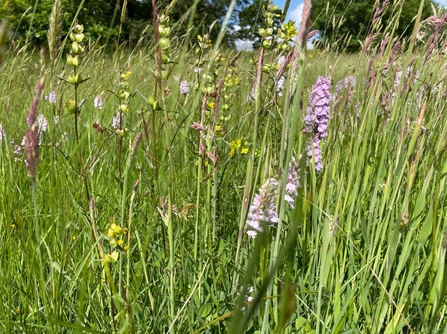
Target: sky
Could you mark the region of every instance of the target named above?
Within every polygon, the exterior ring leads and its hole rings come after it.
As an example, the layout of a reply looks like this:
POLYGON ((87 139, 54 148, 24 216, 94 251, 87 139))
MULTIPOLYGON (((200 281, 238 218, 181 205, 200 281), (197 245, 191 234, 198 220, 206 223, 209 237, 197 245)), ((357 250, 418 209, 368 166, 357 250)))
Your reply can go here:
MULTIPOLYGON (((291 0, 290 3, 287 15, 286 20, 292 20, 296 22, 297 29, 298 29, 301 22, 301 18, 303 5, 303 1, 301 0, 291 0)), ((279 8, 284 9, 285 1, 286 0, 273 0, 273 1, 275 5, 279 6, 279 8)))

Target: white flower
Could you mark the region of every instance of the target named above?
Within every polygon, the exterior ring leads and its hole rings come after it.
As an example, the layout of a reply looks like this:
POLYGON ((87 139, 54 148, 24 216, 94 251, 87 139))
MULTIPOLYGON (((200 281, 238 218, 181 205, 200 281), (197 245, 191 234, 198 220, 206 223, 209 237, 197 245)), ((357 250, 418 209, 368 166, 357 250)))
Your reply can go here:
POLYGON ((97 95, 96 97, 95 95, 94 102, 94 107, 100 110, 101 108, 102 110, 103 105, 103 101, 101 97, 97 95))
POLYGON ((1 141, 6 138, 6 134, 3 127, 1 123, 0 124, 0 141, 1 141))
POLYGON ((112 121, 112 128, 117 129, 119 129, 121 124, 120 125, 121 121, 121 113, 118 111, 117 111, 115 116, 112 121))
POLYGON ((190 90, 188 82, 185 80, 184 80, 180 82, 179 90, 180 88, 180 94, 185 94, 185 95, 189 93, 190 90))
POLYGON ((55 92, 56 91, 51 91, 53 92, 50 92, 48 96, 45 96, 45 100, 47 100, 51 103, 53 103, 53 104, 57 102, 57 96, 55 92))
POLYGON ((284 88, 286 80, 284 76, 281 76, 277 82, 276 83, 276 91, 277 91, 279 96, 282 96, 282 91, 284 88))

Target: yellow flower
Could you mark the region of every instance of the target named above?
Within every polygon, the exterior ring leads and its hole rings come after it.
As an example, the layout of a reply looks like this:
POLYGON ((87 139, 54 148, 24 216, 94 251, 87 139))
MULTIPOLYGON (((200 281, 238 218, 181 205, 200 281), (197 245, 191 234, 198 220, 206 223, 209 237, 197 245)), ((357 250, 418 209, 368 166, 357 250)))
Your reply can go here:
POLYGON ((117 245, 120 246, 122 246, 124 242, 123 243, 123 239, 122 241, 121 239, 117 241, 117 245))
POLYGON ((207 102, 207 106, 209 109, 213 109, 215 105, 215 103, 213 102, 207 102))
POLYGON ((248 148, 243 148, 242 150, 241 148, 241 152, 240 150, 241 154, 245 154, 244 155, 248 154, 249 150, 248 148))
POLYGON ((216 125, 215 128, 215 132, 219 135, 223 135, 224 133, 222 127, 220 125, 216 125))
POLYGON ((115 232, 113 233, 120 234, 121 232, 121 227, 117 225, 114 223, 112 223, 111 225, 111 229, 115 232))
POLYGON ((119 252, 118 251, 114 251, 110 254, 106 254, 104 258, 104 262, 109 263, 113 263, 117 261, 119 254, 119 252))
POLYGON ((308 56, 309 58, 313 58, 313 54, 309 54, 308 56))
POLYGON ((129 246, 127 245, 123 247, 124 251, 127 251, 129 248, 129 246))
POLYGON ((131 71, 128 71, 128 72, 121 74, 121 78, 122 80, 126 80, 130 77, 131 73, 131 71))

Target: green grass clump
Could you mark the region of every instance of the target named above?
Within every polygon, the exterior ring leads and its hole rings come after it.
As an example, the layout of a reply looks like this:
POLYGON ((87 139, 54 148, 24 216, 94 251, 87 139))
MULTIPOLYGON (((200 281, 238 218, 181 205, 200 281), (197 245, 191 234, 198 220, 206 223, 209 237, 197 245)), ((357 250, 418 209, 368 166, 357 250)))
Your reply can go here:
MULTIPOLYGON (((119 48, 111 55, 85 39, 81 23, 74 23, 63 47, 59 48, 58 0, 54 2, 49 58, 23 48, 11 49, 0 70, 0 282, 0 331, 7 333, 125 333, 129 332, 228 333, 439 333, 446 332, 445 307, 446 197, 445 191, 447 132, 445 113, 445 58, 438 45, 397 40, 392 26, 372 28, 383 32, 389 44, 373 43, 361 54, 347 55, 320 49, 306 51, 299 39, 293 47, 281 42, 278 50, 270 40, 267 25, 261 50, 238 53, 226 50, 205 35, 190 38, 188 44, 172 36, 168 12, 161 15, 155 28, 158 44, 129 51, 119 48), (306 130, 320 75, 333 81, 325 103, 330 107, 327 137, 321 137, 319 146, 309 146, 319 129, 306 130), (22 140, 30 125, 26 121, 39 79, 45 83, 37 108, 39 162, 36 174, 27 175, 31 163, 22 140), (247 221, 254 221, 261 210, 261 230, 254 239, 247 236, 247 221), (319 150, 322 155, 322 171, 317 171, 319 150), (291 194, 293 206, 284 198, 291 194)), ((413 36, 433 28, 429 23, 417 21, 413 36)), ((289 26, 284 38, 293 38, 296 32, 289 26)), ((266 18, 277 9, 265 8, 266 18)))

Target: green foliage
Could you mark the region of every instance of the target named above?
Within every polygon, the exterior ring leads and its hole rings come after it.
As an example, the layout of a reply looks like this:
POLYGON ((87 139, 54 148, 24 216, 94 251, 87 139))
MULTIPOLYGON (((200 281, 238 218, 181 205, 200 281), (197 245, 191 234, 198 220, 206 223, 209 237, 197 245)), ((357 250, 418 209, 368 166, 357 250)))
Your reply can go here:
MULTIPOLYGON (((64 33, 66 33, 74 19, 84 24, 88 32, 87 37, 93 41, 99 40, 102 45, 107 41, 117 41, 122 7, 122 0, 112 1, 101 0, 95 1, 71 0, 62 0, 62 9, 64 17, 64 33)), ((10 17, 10 27, 21 41, 27 40, 35 45, 43 45, 46 41, 46 36, 48 28, 48 17, 50 16, 53 0, 21 0, 17 1, 5 0, 4 4, 0 6, 0 17, 10 17), (37 1, 36 13, 34 7, 37 1)), ((195 15, 192 20, 192 31, 188 31, 194 36, 207 32, 213 26, 209 36, 214 41, 219 32, 225 15, 231 0, 207 1, 183 0, 177 2, 170 14, 174 22, 179 22, 176 32, 180 37, 187 33, 189 16, 184 17, 196 3, 195 15)), ((125 42, 131 47, 135 46, 141 37, 146 38, 146 42, 152 38, 152 28, 147 29, 151 24, 153 17, 151 0, 128 0, 126 13, 119 42, 125 42)), ((230 46, 234 46, 234 35, 227 34, 224 42, 230 46)), ((162 11, 168 7, 170 0, 158 1, 159 10, 162 11)), ((247 4, 247 0, 236 0, 236 11, 240 10, 247 4)))
MULTIPOLYGON (((236 36, 241 39, 245 39, 253 42, 253 47, 256 49, 260 47, 261 36, 259 34, 259 28, 266 28, 266 20, 263 14, 262 8, 268 8, 269 0, 255 0, 249 5, 241 10, 238 15, 238 24, 241 28, 236 32, 236 36)), ((280 17, 274 15, 274 20, 273 27, 275 31, 280 27, 281 23, 280 17)), ((278 8, 276 13, 280 13, 282 11, 278 8)))
MULTIPOLYGON (((160 18, 160 38, 178 38, 180 43, 163 42, 159 50, 118 48, 112 55, 96 44, 88 46, 87 29, 81 22, 72 26, 62 62, 54 62, 23 47, 14 48, 0 69, 0 295, 0 333, 286 333, 442 333, 447 331, 446 304, 447 126, 444 48, 447 22, 439 17, 418 24, 420 35, 428 34, 438 42, 415 47, 413 40, 378 52, 342 54, 330 51, 296 50, 299 58, 286 67, 288 51, 265 47, 253 52, 232 53, 219 46, 216 51, 205 35, 187 44, 170 29, 177 24, 165 16, 160 18), (23 136, 29 129, 38 134, 39 163, 29 178, 24 156, 23 136), (247 233, 248 221, 274 216, 253 239, 247 233), (308 125, 318 115, 307 112, 321 105, 331 113, 309 132, 308 125), (37 123, 26 124, 26 115, 37 107, 37 123), (313 146, 314 134, 328 130, 317 146, 313 146), (45 84, 41 98, 34 85, 41 79, 45 84), (315 169, 318 148, 321 152, 322 170, 315 169), (325 90, 314 88, 324 75, 325 90), (256 210, 267 203, 270 209, 258 214, 256 210), (297 193, 288 193, 295 184, 297 193), (285 194, 293 197, 293 207, 285 194)), ((292 25, 283 34, 294 35, 292 25)))
MULTIPOLYGON (((365 40, 367 35, 372 32, 372 21, 378 5, 379 7, 385 2, 365 0, 356 1, 344 0, 317 0, 312 2, 311 17, 313 28, 320 31, 322 42, 331 45, 335 45, 339 44, 351 51, 356 51, 365 40), (342 42, 350 39, 348 45, 342 42)), ((402 3, 402 11, 399 17, 399 24, 395 35, 405 37, 411 34, 414 24, 414 20, 418 11, 420 0, 405 0, 407 1, 396 2, 396 10, 402 3)), ((382 27, 386 26, 391 22, 393 10, 393 5, 391 2, 386 8, 384 12, 379 16, 377 22, 381 19, 382 27)), ((424 6, 421 18, 422 20, 432 15, 432 4, 437 9, 437 3, 431 0, 426 0, 424 6)))

